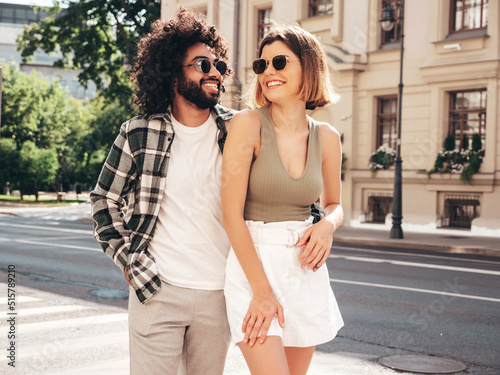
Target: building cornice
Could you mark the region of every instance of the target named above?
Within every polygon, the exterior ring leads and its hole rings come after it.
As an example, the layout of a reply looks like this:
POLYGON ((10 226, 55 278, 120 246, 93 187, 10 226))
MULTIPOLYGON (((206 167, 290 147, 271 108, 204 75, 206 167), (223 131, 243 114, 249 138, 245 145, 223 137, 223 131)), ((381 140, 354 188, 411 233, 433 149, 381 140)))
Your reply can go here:
POLYGON ((432 83, 456 81, 459 76, 461 81, 465 79, 482 80, 493 78, 498 78, 500 66, 500 59, 482 58, 471 58, 466 60, 452 60, 428 62, 420 66, 422 77, 427 83, 432 83))

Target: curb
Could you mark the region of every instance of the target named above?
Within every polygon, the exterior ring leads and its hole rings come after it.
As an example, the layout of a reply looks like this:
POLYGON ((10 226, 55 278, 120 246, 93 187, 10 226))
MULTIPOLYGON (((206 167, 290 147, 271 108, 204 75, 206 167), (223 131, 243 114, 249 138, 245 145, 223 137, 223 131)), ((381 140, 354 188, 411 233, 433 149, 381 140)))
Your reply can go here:
POLYGON ((477 247, 455 246, 450 246, 429 244, 413 242, 390 242, 386 240, 366 239, 343 237, 334 237, 333 246, 340 244, 345 244, 365 246, 376 246, 394 249, 413 249, 424 250, 443 253, 477 255, 493 257, 500 257, 500 250, 477 247))

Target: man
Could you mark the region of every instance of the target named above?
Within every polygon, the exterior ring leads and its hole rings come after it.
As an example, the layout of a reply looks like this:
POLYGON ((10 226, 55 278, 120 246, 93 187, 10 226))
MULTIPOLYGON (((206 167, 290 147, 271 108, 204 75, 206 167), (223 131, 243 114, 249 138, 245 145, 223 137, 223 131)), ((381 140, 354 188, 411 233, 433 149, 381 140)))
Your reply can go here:
POLYGON ((223 91, 223 80, 230 72, 226 64, 228 53, 227 45, 214 26, 210 26, 202 15, 182 9, 178 15, 167 22, 156 21, 150 33, 141 40, 132 78, 136 86, 135 102, 141 115, 124 123, 105 163, 96 187, 91 196, 95 237, 115 263, 124 270, 125 277, 131 286, 129 302, 129 321, 131 374, 177 374, 181 356, 187 374, 222 374, 230 338, 223 294, 225 262, 230 246, 222 224, 220 203, 221 155, 226 133, 226 122, 232 118, 233 113, 217 104, 223 91), (125 217, 122 210, 128 197, 128 209, 125 217))

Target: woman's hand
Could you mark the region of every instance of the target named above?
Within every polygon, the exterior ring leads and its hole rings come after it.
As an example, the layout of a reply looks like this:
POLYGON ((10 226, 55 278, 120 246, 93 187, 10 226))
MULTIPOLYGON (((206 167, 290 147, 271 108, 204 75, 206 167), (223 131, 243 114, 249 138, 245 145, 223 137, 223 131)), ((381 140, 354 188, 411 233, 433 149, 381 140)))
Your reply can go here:
POLYGON ((243 341, 251 346, 254 345, 260 333, 259 342, 262 344, 265 340, 272 321, 277 316, 279 325, 284 329, 284 315, 282 307, 275 297, 272 292, 259 295, 254 295, 249 307, 248 311, 243 321, 242 330, 245 334, 243 341))
POLYGON ((322 220, 308 228, 298 243, 296 247, 306 246, 299 259, 302 269, 306 268, 315 272, 322 266, 330 254, 333 238, 333 233, 335 229, 335 225, 324 217, 322 220))

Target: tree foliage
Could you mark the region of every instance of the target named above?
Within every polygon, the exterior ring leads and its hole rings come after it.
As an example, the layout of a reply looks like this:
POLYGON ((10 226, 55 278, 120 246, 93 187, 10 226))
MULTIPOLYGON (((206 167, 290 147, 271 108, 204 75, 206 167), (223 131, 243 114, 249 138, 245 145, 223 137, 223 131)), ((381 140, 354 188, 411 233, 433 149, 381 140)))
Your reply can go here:
POLYGON ((123 107, 118 100, 111 102, 99 96, 87 105, 87 109, 90 114, 87 128, 85 134, 82 134, 74 148, 74 155, 77 162, 73 169, 74 174, 73 180, 81 185, 88 186, 95 183, 100 172, 102 165, 107 154, 119 131, 120 125, 130 118, 132 114, 123 107))
POLYGON ((86 86, 89 81, 93 81, 107 98, 117 99, 124 105, 130 104, 132 88, 127 75, 123 68, 123 58, 127 54, 134 56, 135 46, 142 36, 149 32, 151 24, 160 16, 161 0, 81 0, 54 0, 54 5, 49 11, 55 16, 43 19, 39 24, 33 24, 26 26, 23 33, 18 40, 19 47, 24 61, 32 57, 38 47, 47 53, 59 53, 63 56, 55 62, 55 66, 82 70, 78 77, 80 82, 86 86))
POLYGON ((25 141, 30 141, 42 148, 55 148, 59 151, 70 131, 71 125, 80 119, 75 116, 74 108, 82 104, 77 101, 69 99, 66 91, 62 89, 57 81, 51 82, 39 73, 33 72, 29 75, 19 70, 18 66, 14 64, 2 64, 3 72, 2 110, 1 136, 14 139, 19 150, 25 141))
MULTIPOLYGON (((0 189, 8 183, 11 188, 21 190, 21 194, 31 194, 40 188, 52 188, 58 191, 66 191, 78 183, 89 189, 96 181, 106 155, 117 134, 122 123, 136 113, 121 104, 119 100, 105 100, 101 95, 90 101, 83 102, 68 96, 66 91, 61 88, 57 81, 50 83, 47 79, 36 73, 27 74, 23 72, 14 64, 2 64, 4 82, 2 108, 2 120, 0 150, 0 159, 4 163, 0 168, 0 189), (54 160, 44 155, 45 150, 50 150, 56 157, 56 175, 48 179, 44 177, 36 181, 29 170, 33 164, 29 155, 42 155, 47 161, 54 160), (24 148, 24 163, 21 159, 21 152, 24 148)), ((47 171, 47 165, 39 166, 47 171)))
POLYGON ((19 173, 17 177, 17 181, 21 194, 33 193, 38 201, 39 191, 43 188, 50 186, 54 183, 59 166, 56 150, 45 148, 46 149, 38 148, 32 141, 27 141, 23 144, 19 154, 19 168, 22 173, 19 173))
POLYGON ((19 153, 17 149, 16 145, 15 140, 6 138, 7 139, 0 139, 0 189, 4 187, 10 185, 17 180, 18 168, 17 169, 19 153))
POLYGON ((41 187, 49 187, 55 181, 59 182, 71 169, 77 159, 73 152, 80 140, 88 131, 88 125, 90 117, 82 102, 68 96, 66 91, 62 89, 57 81, 51 83, 39 74, 33 72, 29 75, 19 70, 18 66, 14 64, 2 64, 3 81, 0 155, 4 164, 0 170, 3 176, 0 180, 0 188, 8 182, 12 189, 20 189, 22 194, 35 191, 41 187), (53 169, 44 164, 40 165, 32 160, 34 156, 39 157, 47 163, 55 160, 54 165, 57 173, 52 180, 53 169), (40 181, 29 174, 35 172, 40 166, 40 181), (43 175, 50 169, 49 178, 43 175))

